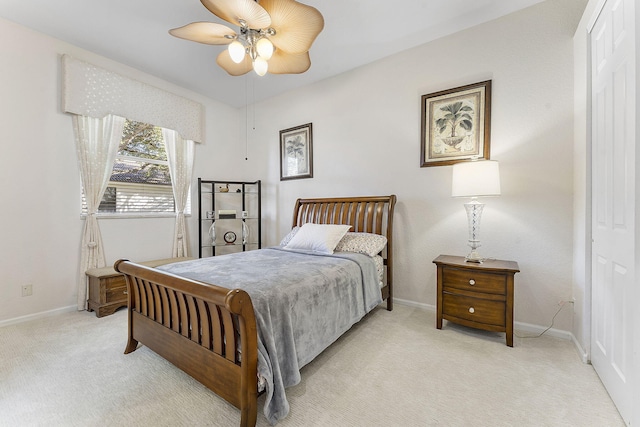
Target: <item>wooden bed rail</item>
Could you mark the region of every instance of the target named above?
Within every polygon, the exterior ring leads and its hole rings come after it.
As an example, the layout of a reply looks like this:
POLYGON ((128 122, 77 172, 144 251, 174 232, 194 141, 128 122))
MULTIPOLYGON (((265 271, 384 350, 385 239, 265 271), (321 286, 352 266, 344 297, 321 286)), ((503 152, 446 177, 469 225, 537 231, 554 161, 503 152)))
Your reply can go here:
POLYGON ((386 269, 386 282, 382 289, 382 296, 387 302, 387 310, 391 311, 393 307, 393 217, 396 200, 395 194, 387 196, 373 196, 330 198, 315 198, 297 199, 294 208, 292 227, 301 226, 306 223, 327 224, 345 224, 354 227, 349 231, 372 233, 384 235, 387 239, 387 247, 383 256, 386 269))
POLYGON ((257 332, 254 310, 250 297, 244 290, 228 289, 188 279, 133 263, 127 260, 118 260, 114 266, 115 270, 124 274, 127 282, 128 298, 128 342, 124 354, 133 352, 140 342, 207 386, 241 411, 241 426, 254 426, 257 419, 257 332))

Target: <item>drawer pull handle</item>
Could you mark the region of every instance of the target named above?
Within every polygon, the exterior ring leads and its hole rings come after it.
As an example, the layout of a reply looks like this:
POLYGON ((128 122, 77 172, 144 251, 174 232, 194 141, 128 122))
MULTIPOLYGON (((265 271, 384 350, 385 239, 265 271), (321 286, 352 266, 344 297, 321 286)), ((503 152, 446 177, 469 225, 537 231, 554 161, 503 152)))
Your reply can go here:
POLYGON ((469 313, 473 314, 475 311, 474 307, 470 307, 468 311, 469 311, 469 313))
POLYGON ((477 282, 473 279, 470 279, 469 282, 470 285, 475 285, 476 283, 477 282))
POLYGON ((128 295, 128 293, 126 290, 124 291, 123 292, 124 295, 128 295))

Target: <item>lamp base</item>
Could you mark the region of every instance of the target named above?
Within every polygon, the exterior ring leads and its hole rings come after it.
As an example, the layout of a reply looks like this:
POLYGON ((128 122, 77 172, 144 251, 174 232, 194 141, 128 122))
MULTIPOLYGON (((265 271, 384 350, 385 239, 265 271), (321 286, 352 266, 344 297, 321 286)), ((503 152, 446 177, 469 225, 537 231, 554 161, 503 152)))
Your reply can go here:
POLYGON ((471 249, 470 253, 466 256, 466 262, 482 263, 483 259, 478 252, 478 248, 481 246, 479 238, 479 231, 482 212, 483 212, 484 204, 477 201, 477 200, 474 196, 471 201, 464 204, 467 215, 468 221, 469 232, 468 245, 471 249))
POLYGON ((471 249, 473 250, 465 257, 466 262, 476 263, 480 264, 486 259, 482 257, 481 257, 475 249, 471 249))

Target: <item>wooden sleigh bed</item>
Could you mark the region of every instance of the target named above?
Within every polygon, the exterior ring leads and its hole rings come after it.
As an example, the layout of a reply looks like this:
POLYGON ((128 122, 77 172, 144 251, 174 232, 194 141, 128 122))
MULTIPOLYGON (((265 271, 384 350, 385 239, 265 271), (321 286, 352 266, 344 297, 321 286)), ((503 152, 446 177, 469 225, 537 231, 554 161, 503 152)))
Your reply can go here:
MULTIPOLYGON (((241 426, 255 426, 257 419, 258 377, 258 331, 252 298, 245 290, 219 286, 136 264, 126 260, 118 260, 113 267, 125 275, 128 289, 128 342, 124 354, 134 352, 140 342, 200 382, 241 411, 241 426)), ((294 208, 292 228, 308 223, 321 224, 345 224, 353 226, 350 231, 382 235, 387 238, 387 246, 380 254, 384 260, 384 270, 380 290, 388 311, 393 309, 393 249, 392 230, 395 195, 365 197, 298 199, 294 208)))

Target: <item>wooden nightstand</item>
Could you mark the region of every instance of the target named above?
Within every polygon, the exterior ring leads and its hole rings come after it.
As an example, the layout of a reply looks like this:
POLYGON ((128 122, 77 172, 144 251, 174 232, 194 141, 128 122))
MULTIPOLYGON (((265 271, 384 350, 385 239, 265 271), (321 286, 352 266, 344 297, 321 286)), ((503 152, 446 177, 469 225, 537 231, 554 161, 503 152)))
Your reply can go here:
POLYGON ((482 263, 465 262, 465 257, 441 255, 433 261, 437 266, 437 328, 441 329, 443 319, 466 326, 485 330, 506 333, 506 342, 507 346, 513 347, 513 316, 514 276, 519 270, 518 264, 513 261, 497 260, 487 260, 482 263))
POLYGON ((86 274, 89 278, 88 301, 88 311, 95 311, 97 317, 101 317, 112 314, 120 307, 126 307, 128 303, 125 277, 120 273, 116 272, 112 267, 106 267, 102 268, 94 268, 87 270, 86 274))

